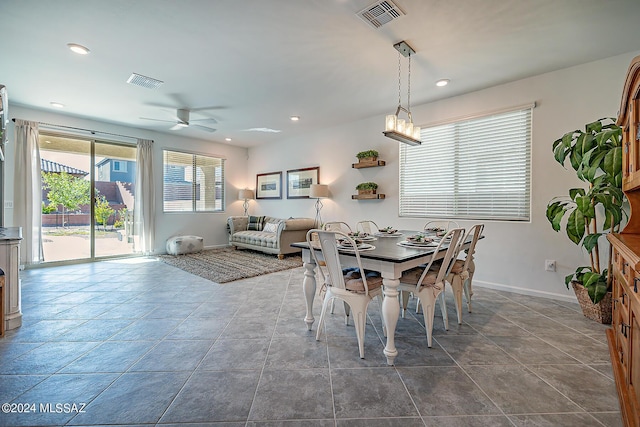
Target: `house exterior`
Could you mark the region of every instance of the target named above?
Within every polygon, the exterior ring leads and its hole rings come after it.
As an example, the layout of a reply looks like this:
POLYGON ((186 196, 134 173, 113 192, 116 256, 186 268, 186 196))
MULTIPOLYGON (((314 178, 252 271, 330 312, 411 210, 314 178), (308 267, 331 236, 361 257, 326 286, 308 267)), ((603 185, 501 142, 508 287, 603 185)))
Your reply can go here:
POLYGON ((96 181, 123 182, 135 182, 136 166, 135 161, 114 159, 110 158, 105 158, 96 164, 97 172, 96 181))

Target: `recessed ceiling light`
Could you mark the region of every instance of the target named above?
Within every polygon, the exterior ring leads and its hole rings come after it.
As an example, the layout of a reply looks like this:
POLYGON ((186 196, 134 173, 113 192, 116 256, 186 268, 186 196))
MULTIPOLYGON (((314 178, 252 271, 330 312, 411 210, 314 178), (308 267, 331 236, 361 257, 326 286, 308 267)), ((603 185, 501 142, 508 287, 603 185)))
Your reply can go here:
POLYGON ((65 106, 64 104, 56 102, 50 102, 50 105, 57 108, 64 108, 65 106))
POLYGON ((232 139, 228 137, 227 138, 226 136, 225 141, 230 142, 232 141, 232 139))
POLYGON ((436 82, 436 86, 441 87, 448 85, 448 83, 451 81, 448 79, 441 79, 436 82))
POLYGON ((67 45, 72 52, 83 55, 86 55, 91 51, 86 47, 78 44, 72 43, 68 43, 67 45))
POLYGON ((300 119, 300 117, 298 116, 291 116, 290 119, 292 121, 299 121, 300 119))

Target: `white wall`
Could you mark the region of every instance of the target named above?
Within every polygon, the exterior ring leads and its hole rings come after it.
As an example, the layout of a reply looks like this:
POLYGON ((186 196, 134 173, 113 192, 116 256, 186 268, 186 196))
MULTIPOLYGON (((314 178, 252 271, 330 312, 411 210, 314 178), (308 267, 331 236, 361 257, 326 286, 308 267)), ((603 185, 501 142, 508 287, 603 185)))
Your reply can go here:
MULTIPOLYGON (((164 253, 166 239, 176 234, 189 234, 203 236, 205 246, 219 246, 229 244, 226 228, 226 218, 230 215, 239 215, 243 213, 242 202, 237 199, 238 190, 252 184, 246 181, 247 171, 247 149, 224 144, 182 137, 178 134, 167 134, 67 116, 9 104, 9 116, 15 118, 80 128, 154 140, 154 178, 158 184, 156 188, 156 234, 155 253, 164 253), (225 158, 226 191, 226 211, 219 213, 162 213, 162 149, 172 149, 217 156, 225 158)), ((10 122, 5 167, 5 201, 13 201, 14 163, 15 159, 14 126, 10 122)), ((5 225, 9 226, 13 225, 13 209, 5 209, 5 225)), ((105 140, 115 139, 130 142, 136 142, 131 139, 121 139, 98 134, 95 136, 105 140)), ((64 128, 57 131, 64 134, 64 128)))
MULTIPOLYGON (((483 113, 533 102, 537 104, 533 114, 532 179, 531 222, 486 222, 485 239, 478 245, 477 268, 474 284, 561 299, 574 300, 573 292, 565 288, 564 277, 581 265, 588 265, 587 257, 561 233, 553 232, 545 216, 546 204, 555 196, 568 194, 568 188, 583 186, 572 170, 565 170, 554 160, 551 147, 554 140, 571 130, 584 128, 584 124, 605 117, 617 116, 626 71, 635 52, 522 80, 412 108, 414 121, 423 126, 445 120, 483 113), (544 269, 544 259, 557 259, 557 271, 547 273, 544 269)), ((398 143, 384 137, 382 133, 385 111, 378 116, 290 140, 284 140, 277 144, 249 149, 248 180, 255 188, 255 175, 259 173, 283 171, 283 185, 286 186, 286 170, 320 165, 320 182, 329 185, 332 199, 324 200, 322 221, 343 220, 352 225, 363 219, 372 219, 382 226, 390 225, 402 228, 421 229, 426 219, 398 218, 398 196, 399 154, 398 143), (354 154, 365 149, 377 149, 386 164, 384 168, 352 169, 351 164, 357 161, 354 154), (351 200, 355 185, 364 181, 375 181, 380 185, 379 192, 386 194, 386 199, 371 201, 351 200)), ((286 200, 286 189, 281 200, 257 200, 252 202, 252 213, 285 217, 292 216, 315 217, 314 201, 306 199, 286 200)), ((474 222, 461 222, 462 226, 469 227, 474 222)), ((389 112, 395 107, 390 99, 389 112)))

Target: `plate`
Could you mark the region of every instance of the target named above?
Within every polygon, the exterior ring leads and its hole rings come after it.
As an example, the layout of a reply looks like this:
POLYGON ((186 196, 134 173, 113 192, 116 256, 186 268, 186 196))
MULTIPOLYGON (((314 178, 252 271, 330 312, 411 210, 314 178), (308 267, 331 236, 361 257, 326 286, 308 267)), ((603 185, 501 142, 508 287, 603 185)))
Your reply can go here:
MULTIPOLYGON (((375 246, 368 244, 364 243, 357 246, 358 251, 372 250, 375 249, 375 246)), ((354 252, 354 248, 349 245, 350 246, 346 246, 339 244, 338 243, 337 248, 342 251, 347 251, 354 252)))
POLYGON ((398 245, 409 247, 419 248, 422 247, 424 248, 429 247, 433 247, 437 246, 437 242, 432 242, 434 241, 428 242, 412 242, 404 240, 400 242, 398 242, 398 245))
POLYGON ((372 236, 373 235, 369 235, 365 237, 359 237, 357 238, 361 241, 372 241, 376 240, 376 237, 372 236))
POLYGON ((377 237, 397 237, 402 235, 402 233, 398 232, 390 234, 391 233, 387 233, 379 232, 374 234, 377 237))

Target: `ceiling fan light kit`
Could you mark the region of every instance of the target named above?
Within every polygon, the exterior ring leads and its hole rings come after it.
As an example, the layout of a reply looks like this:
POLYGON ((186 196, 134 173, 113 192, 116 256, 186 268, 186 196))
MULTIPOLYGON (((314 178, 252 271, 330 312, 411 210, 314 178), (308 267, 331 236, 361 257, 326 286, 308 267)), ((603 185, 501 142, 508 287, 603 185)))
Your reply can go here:
POLYGON ((411 66, 411 55, 416 53, 404 40, 395 44, 394 47, 398 52, 398 105, 395 114, 386 116, 385 121, 385 131, 382 132, 385 136, 406 144, 415 146, 421 144, 420 136, 421 128, 413 124, 412 116, 410 108, 410 88, 411 66), (401 82, 400 78, 401 68, 401 54, 408 58, 408 85, 407 108, 404 108, 401 103, 401 82), (408 120, 400 119, 399 115, 402 110, 407 114, 408 120))

